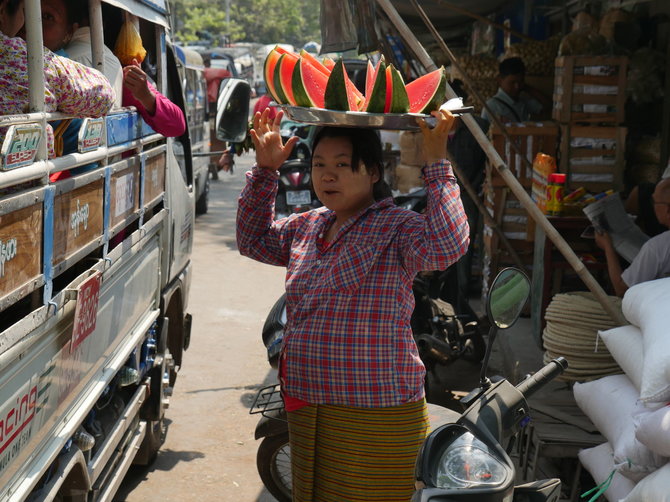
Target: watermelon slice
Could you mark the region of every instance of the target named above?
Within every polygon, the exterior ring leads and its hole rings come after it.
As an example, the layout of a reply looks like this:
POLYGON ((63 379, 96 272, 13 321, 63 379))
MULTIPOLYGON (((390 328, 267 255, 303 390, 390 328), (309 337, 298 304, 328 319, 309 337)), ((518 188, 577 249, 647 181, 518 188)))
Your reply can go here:
POLYGON ((348 106, 350 111, 358 111, 361 104, 364 100, 363 96, 350 79, 345 69, 344 76, 345 84, 348 106))
POLYGON ((294 53, 287 52, 279 57, 274 72, 274 85, 277 96, 282 101, 277 101, 282 104, 289 104, 295 106, 296 104, 293 94, 292 85, 293 71, 300 58, 294 53))
POLYGON ((300 53, 300 57, 305 60, 325 75, 329 76, 331 72, 331 69, 327 68, 323 63, 319 61, 313 56, 308 52, 303 49, 300 53))
POLYGON ((325 107, 325 93, 328 81, 328 76, 322 72, 315 66, 310 63, 308 58, 300 58, 299 62, 294 69, 292 79, 292 84, 293 96, 297 106, 323 108, 325 107))
POLYGON ((270 95, 276 102, 281 103, 281 102, 275 89, 274 82, 274 71, 279 59, 282 54, 279 50, 280 49, 285 52, 287 52, 278 46, 269 52, 269 53, 264 62, 264 77, 267 89, 270 95))
POLYGON ((385 108, 386 100, 386 91, 387 87, 386 80, 386 65, 382 58, 378 63, 374 71, 374 75, 370 77, 373 83, 371 91, 368 91, 369 83, 366 78, 366 101, 361 109, 364 111, 371 113, 383 113, 385 108))
POLYGON ((335 65, 328 80, 325 95, 325 108, 333 110, 348 111, 358 111, 358 107, 359 99, 357 95, 353 90, 355 86, 350 80, 346 72, 342 59, 339 59, 335 65))
POLYGON ((409 113, 416 113, 429 114, 431 111, 436 110, 444 103, 446 94, 446 79, 444 67, 442 67, 437 70, 422 76, 405 85, 409 101, 409 113))
POLYGON ((323 61, 322 62, 325 67, 331 71, 332 71, 335 65, 335 61, 332 59, 328 57, 324 57, 323 61))
POLYGON ((404 82, 400 73, 393 65, 390 64, 392 85, 392 94, 389 112, 392 113, 407 113, 409 109, 409 101, 406 89, 405 88, 404 82))
POLYGON ((393 85, 392 66, 390 65, 385 68, 386 77, 385 81, 386 89, 385 98, 384 113, 389 113, 391 109, 391 105, 393 93, 393 85))

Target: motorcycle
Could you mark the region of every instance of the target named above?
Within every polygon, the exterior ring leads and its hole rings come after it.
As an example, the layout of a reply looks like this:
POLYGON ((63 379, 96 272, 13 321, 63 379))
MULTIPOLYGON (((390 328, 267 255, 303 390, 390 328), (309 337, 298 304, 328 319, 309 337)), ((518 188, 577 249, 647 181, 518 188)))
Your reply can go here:
MULTIPOLYGON (((550 372, 552 377, 567 366, 565 360, 549 363, 550 371, 545 369, 519 385, 517 389, 504 379, 497 380, 493 385, 486 375, 492 344, 498 329, 510 327, 518 317, 530 291, 528 279, 522 272, 511 269, 504 269, 493 283, 488 295, 487 312, 491 325, 480 378, 480 387, 461 400, 461 404, 470 407, 462 416, 448 409, 429 405, 432 410, 430 416, 440 416, 440 423, 450 422, 461 431, 471 430, 470 434, 474 439, 483 436, 479 441, 488 447, 481 452, 491 451, 505 467, 505 473, 513 472, 510 460, 500 446, 493 447, 493 441, 503 441, 502 431, 528 422, 528 408, 523 395, 530 396, 540 385, 530 385, 550 372)), ((287 420, 278 384, 260 388, 249 412, 263 414, 255 430, 255 439, 262 439, 257 455, 257 466, 259 474, 268 491, 281 502, 291 502, 291 479, 290 452, 287 420)), ((445 476, 435 474, 435 464, 440 462, 441 453, 435 448, 447 440, 442 435, 437 439, 431 434, 424 445, 417 461, 417 479, 425 486, 418 493, 416 502, 451 500, 438 497, 444 489, 438 482, 445 476)), ((283 294, 272 308, 263 327, 262 337, 268 353, 268 359, 272 367, 277 368, 286 317, 286 300, 283 294)), ((438 332, 448 328, 442 324, 446 320, 438 315, 428 320, 438 332)), ((426 365, 441 349, 455 356, 453 349, 431 345, 426 365)), ((477 452, 472 461, 481 461, 482 470, 487 465, 477 452)), ((453 318, 447 324, 458 325, 453 318)), ((418 335, 418 343, 427 338, 418 335)), ((473 443, 473 448, 481 448, 478 443, 473 443)), ((492 498, 480 500, 512 500, 492 498)), ((526 488, 517 487, 520 494, 526 488)), ((552 501, 552 497, 538 499, 552 501)), ((439 359, 449 360, 440 354, 439 359)), ((448 425, 434 431, 444 430, 448 425)))
POLYGON ((530 284, 525 274, 515 269, 503 269, 493 282, 487 298, 487 314, 491 323, 489 342, 482 367, 479 386, 460 401, 468 408, 460 415, 454 413, 448 422, 433 430, 426 439, 417 458, 415 473, 417 486, 411 502, 453 502, 475 500, 483 502, 506 501, 558 502, 560 495, 560 479, 541 480, 515 486, 515 467, 508 454, 518 433, 531 419, 527 399, 567 368, 567 361, 561 357, 553 360, 536 373, 514 386, 503 377, 494 383, 485 375, 492 345, 498 330, 511 327, 518 318, 530 292, 530 284), (507 442, 507 450, 502 447, 507 442))
POLYGON ((279 170, 279 177, 278 190, 275 203, 275 215, 277 219, 296 213, 302 212, 322 206, 312 187, 311 178, 311 146, 316 130, 315 126, 307 125, 284 119, 279 128, 284 142, 295 135, 300 140, 294 147, 288 159, 282 165, 279 170))

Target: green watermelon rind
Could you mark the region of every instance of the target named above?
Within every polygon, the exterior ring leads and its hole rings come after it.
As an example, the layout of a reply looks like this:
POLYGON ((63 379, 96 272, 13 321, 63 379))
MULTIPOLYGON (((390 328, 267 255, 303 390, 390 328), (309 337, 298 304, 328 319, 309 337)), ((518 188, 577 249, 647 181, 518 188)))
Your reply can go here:
POLYGON ((391 102, 390 113, 407 113, 409 110, 409 100, 403 79, 399 71, 391 64, 392 83, 393 81, 392 90, 392 98, 391 102))
POLYGON ((367 103, 365 111, 369 113, 383 113, 386 102, 386 65, 384 61, 380 61, 372 91, 367 103))
POLYGON ((281 84, 280 77, 280 72, 279 70, 281 61, 287 55, 281 54, 274 68, 273 83, 275 90, 276 96, 275 96, 277 103, 282 104, 286 104, 288 101, 286 96, 283 91, 281 84))
POLYGON ((341 111, 349 111, 349 107, 347 95, 346 84, 344 78, 345 71, 343 60, 339 59, 335 64, 328 79, 324 96, 325 106, 326 109, 341 111))

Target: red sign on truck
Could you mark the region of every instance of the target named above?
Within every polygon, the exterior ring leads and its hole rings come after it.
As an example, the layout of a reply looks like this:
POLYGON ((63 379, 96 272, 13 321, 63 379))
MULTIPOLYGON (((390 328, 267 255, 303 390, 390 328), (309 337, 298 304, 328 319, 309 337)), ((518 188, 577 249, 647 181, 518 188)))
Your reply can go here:
POLYGON ((70 348, 70 352, 74 351, 94 330, 96 326, 96 322, 99 298, 101 276, 101 272, 97 272, 80 284, 77 290, 77 302, 74 317, 74 323, 70 348))

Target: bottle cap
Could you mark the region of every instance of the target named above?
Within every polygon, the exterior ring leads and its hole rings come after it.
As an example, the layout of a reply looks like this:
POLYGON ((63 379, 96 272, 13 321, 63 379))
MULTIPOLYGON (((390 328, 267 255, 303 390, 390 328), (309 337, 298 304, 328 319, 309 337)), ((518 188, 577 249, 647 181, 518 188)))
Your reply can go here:
POLYGON ((562 173, 551 173, 549 177, 549 182, 560 183, 565 183, 566 179, 566 174, 562 173))

